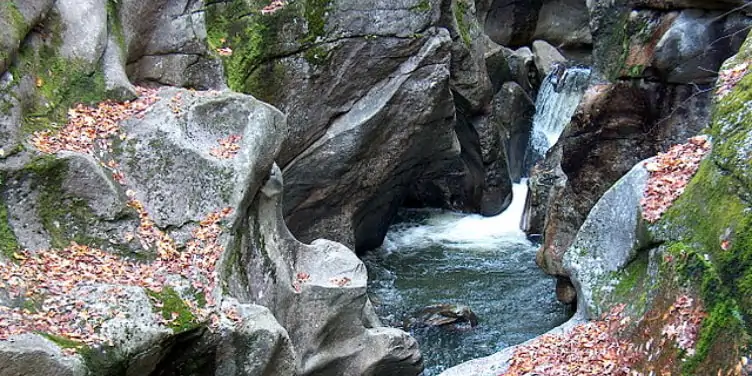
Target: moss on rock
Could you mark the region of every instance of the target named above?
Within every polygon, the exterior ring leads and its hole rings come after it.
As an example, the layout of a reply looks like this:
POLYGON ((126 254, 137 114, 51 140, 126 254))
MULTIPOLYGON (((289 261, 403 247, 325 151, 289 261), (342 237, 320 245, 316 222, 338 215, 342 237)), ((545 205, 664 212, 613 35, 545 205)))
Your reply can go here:
POLYGON ((99 219, 84 199, 73 196, 63 191, 63 183, 68 171, 68 161, 49 155, 44 155, 36 158, 23 167, 22 173, 34 181, 35 188, 38 192, 37 203, 37 216, 50 237, 51 245, 56 248, 62 248, 68 246, 71 241, 92 246, 110 246, 108 239, 99 239, 92 236, 93 231, 90 231, 99 219))
POLYGON ((276 103, 278 90, 283 90, 283 83, 287 74, 287 68, 278 60, 285 57, 299 55, 315 67, 328 62, 328 50, 320 45, 326 43, 327 27, 327 14, 331 0, 307 0, 290 3, 272 13, 262 14, 261 9, 269 3, 261 0, 234 0, 219 4, 207 4, 207 24, 208 42, 213 51, 222 48, 230 48, 232 53, 221 56, 225 65, 228 84, 233 90, 251 94, 267 102, 276 103))
MULTIPOLYGON (((703 321, 694 356, 689 357, 681 366, 684 375, 715 374, 718 369, 731 369, 739 359, 742 350, 752 344, 749 328, 752 328, 752 208, 750 200, 752 196, 752 166, 749 159, 752 148, 752 105, 748 102, 752 97, 752 75, 747 75, 731 92, 718 100, 714 106, 712 123, 709 131, 714 141, 713 151, 708 159, 704 161, 683 194, 653 229, 668 240, 670 267, 689 286, 698 293, 708 313, 703 321)), ((740 54, 748 56, 752 50, 752 38, 748 38, 740 54)))
POLYGON ((173 287, 165 286, 161 292, 147 291, 147 295, 158 303, 154 307, 154 311, 160 314, 163 318, 169 322, 169 326, 176 334, 197 328, 199 324, 189 305, 183 299, 173 287))
POLYGON ((3 192, 3 188, 4 178, 3 174, 0 174, 0 254, 12 260, 12 255, 20 248, 15 235, 9 222, 7 208, 4 200, 2 196, 3 192))
POLYGON ((24 109, 25 116, 21 129, 25 135, 33 132, 53 128, 66 122, 67 110, 76 103, 91 104, 106 99, 106 91, 104 73, 98 63, 94 66, 78 59, 68 59, 60 56, 59 49, 62 42, 61 36, 63 26, 58 17, 53 13, 48 16, 44 24, 44 29, 37 32, 34 38, 28 38, 21 47, 14 63, 10 68, 15 80, 30 79, 36 84, 36 91, 29 107, 24 109))

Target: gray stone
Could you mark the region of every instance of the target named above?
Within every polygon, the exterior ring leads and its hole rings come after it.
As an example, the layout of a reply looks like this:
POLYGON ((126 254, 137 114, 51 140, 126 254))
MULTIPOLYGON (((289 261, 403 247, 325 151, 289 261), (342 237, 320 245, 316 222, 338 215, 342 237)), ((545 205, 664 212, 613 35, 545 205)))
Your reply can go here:
POLYGON ((649 174, 644 166, 644 162, 639 162, 636 166, 609 189, 592 208, 587 218, 580 228, 572 245, 563 257, 563 265, 577 290, 578 310, 591 319, 595 319, 605 312, 594 300, 594 290, 602 288, 603 279, 608 277, 609 273, 620 271, 636 257, 638 251, 650 245, 650 239, 647 232, 647 222, 642 218, 641 199, 643 198, 649 174))
POLYGON ((746 33, 739 33, 752 25, 752 19, 736 14, 725 16, 720 12, 711 12, 696 10, 685 10, 674 20, 671 26, 661 37, 656 45, 653 60, 649 66, 659 70, 667 82, 674 83, 713 83, 722 62, 739 49, 746 33))
POLYGON ((530 48, 526 47, 522 47, 516 50, 504 49, 506 57, 509 64, 509 68, 512 76, 512 80, 522 87, 528 95, 534 98, 537 91, 543 78, 540 74, 536 66, 534 54, 530 48))
POLYGON ((227 207, 237 208, 255 194, 273 162, 286 132, 285 116, 276 109, 247 95, 229 92, 213 92, 203 93, 184 90, 168 89, 159 92, 160 100, 151 106, 142 118, 131 118, 121 125, 128 137, 115 152, 115 156, 128 180, 128 186, 136 192, 157 225, 180 227, 188 223, 197 223, 209 213, 227 207), (211 149, 219 146, 218 141, 233 135, 241 136, 238 153, 230 159, 220 159, 210 154, 211 149))
POLYGON ((482 188, 480 207, 480 214, 487 216, 493 216, 498 214, 508 207, 512 199, 512 181, 510 176, 505 145, 505 128, 499 126, 500 124, 486 117, 482 117, 476 120, 473 124, 479 139, 484 176, 482 188))
POLYGON ((291 376, 296 375, 296 356, 290 339, 286 331, 276 320, 268 309, 261 306, 237 303, 235 299, 227 298, 223 303, 223 311, 234 310, 241 318, 240 323, 224 328, 220 333, 221 338, 216 353, 216 369, 214 374, 218 376, 241 376, 248 375, 271 376, 291 376))
POLYGON ((454 110, 449 91, 448 50, 449 37, 445 31, 439 31, 399 67, 394 68, 394 75, 376 84, 360 98, 349 104, 349 109, 334 119, 325 133, 285 167, 286 187, 285 208, 287 222, 295 235, 305 243, 322 236, 361 250, 373 248, 381 244, 390 220, 406 194, 408 185, 418 177, 425 165, 433 161, 451 158, 458 153, 457 139, 452 128, 454 110), (404 111, 405 105, 421 111, 404 111))
POLYGON ((592 44, 592 36, 590 32, 589 17, 589 11, 584 0, 544 0, 542 7, 539 12, 537 26, 535 31, 534 38, 544 40, 555 45, 560 48, 580 48, 588 46, 592 44))
POLYGON ((648 78, 664 82, 684 84, 692 83, 705 84, 712 82, 721 63, 738 50, 745 37, 745 31, 752 22, 752 18, 738 12, 709 11, 718 7, 706 7, 696 3, 698 9, 688 9, 665 2, 664 6, 641 8, 630 1, 621 0, 610 2, 589 2, 594 43, 593 64, 610 79, 623 78, 648 78))
POLYGON ((496 43, 504 46, 517 47, 529 44, 532 40, 538 20, 538 15, 544 1, 542 0, 529 0, 525 1, 511 0, 494 0, 491 4, 485 22, 485 33, 496 43))
POLYGON ((89 72, 93 72, 103 54, 107 44, 108 26, 105 0, 60 0, 55 2, 54 11, 59 15, 62 26, 62 44, 60 48, 60 56, 73 61, 80 66, 89 66, 89 72))
POLYGON ((505 82, 494 98, 492 104, 492 113, 488 122, 501 133, 503 148, 506 153, 504 158, 507 162, 511 180, 515 182, 528 173, 524 168, 525 153, 528 147, 533 118, 535 113, 535 106, 532 100, 524 90, 516 82, 505 82))
POLYGON ((539 71, 540 76, 544 77, 554 70, 554 64, 563 64, 567 62, 567 59, 554 47, 545 41, 539 40, 533 41, 532 49, 535 63, 539 71))
POLYGON ((53 0, 8 0, 0 4, 0 74, 5 72, 16 53, 21 43, 27 34, 46 14, 53 4, 53 0))
POLYGON ((493 93, 497 93, 501 87, 505 82, 513 80, 512 74, 509 63, 507 60, 508 53, 505 48, 495 43, 485 36, 485 41, 484 54, 486 66, 491 83, 493 93))
POLYGON ((489 73, 486 67, 484 54, 486 37, 477 21, 476 12, 474 1, 460 0, 454 0, 463 2, 464 6, 452 5, 450 14, 442 14, 442 18, 450 18, 442 23, 451 24, 450 33, 454 36, 451 51, 450 78, 450 85, 458 105, 463 107, 463 111, 469 115, 486 112, 492 95, 489 73))
POLYGON ((162 0, 146 2, 126 0, 119 4, 119 21, 122 25, 124 42, 127 49, 127 73, 133 81, 152 81, 163 85, 188 87, 202 90, 211 89, 223 89, 225 86, 222 63, 207 50, 207 39, 202 0, 162 0))
POLYGON ((87 371, 80 356, 67 356, 53 343, 36 334, 24 334, 13 338, 8 341, 0 341, 0 376, 36 376, 40 375, 61 376, 87 376, 87 371))
POLYGON ((108 97, 113 99, 122 101, 135 99, 137 95, 135 88, 130 82, 125 71, 125 57, 116 36, 109 34, 107 44, 102 61, 102 67, 105 79, 105 87, 108 97))
POLYGON ((366 291, 367 272, 364 265, 351 250, 338 243, 320 239, 307 246, 293 238, 283 222, 281 198, 282 174, 276 166, 265 185, 249 209, 248 220, 237 229, 240 247, 228 248, 224 261, 237 260, 219 268, 227 271, 225 279, 229 293, 237 297, 240 302, 266 305, 287 330, 298 355, 297 375, 337 374, 368 375, 384 374, 397 375, 417 375, 422 369, 421 358, 414 339, 402 331, 395 329, 366 327, 362 317, 374 315, 366 291))

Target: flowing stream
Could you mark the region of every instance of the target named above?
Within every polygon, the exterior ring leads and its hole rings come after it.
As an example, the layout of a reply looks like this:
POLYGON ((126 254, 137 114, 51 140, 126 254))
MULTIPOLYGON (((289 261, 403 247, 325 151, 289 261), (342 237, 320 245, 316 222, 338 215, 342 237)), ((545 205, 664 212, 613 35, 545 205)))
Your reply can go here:
POLYGON ((439 327, 425 327, 410 330, 419 342, 426 366, 424 376, 431 376, 459 363, 491 354, 509 346, 520 343, 543 333, 567 320, 572 313, 554 297, 555 280, 541 272, 534 262, 536 248, 518 228, 527 188, 525 180, 519 184, 515 184, 512 205, 499 216, 485 217, 435 210, 407 210, 400 213, 401 220, 391 226, 383 246, 367 255, 364 260, 368 268, 370 293, 378 312, 385 324, 399 326, 416 311, 428 305, 444 303, 463 304, 469 306, 478 316, 480 325, 468 330, 455 330, 439 327))
MULTIPOLYGON (((426 366, 424 376, 433 376, 454 365, 476 358, 486 356, 539 335, 565 322, 572 314, 568 307, 558 302, 554 295, 555 280, 541 271, 534 262, 537 245, 530 242, 520 227, 527 191, 527 183, 524 179, 513 187, 513 200, 509 208, 496 217, 484 217, 437 210, 402 210, 396 223, 391 226, 382 247, 368 254, 364 259, 369 271, 369 290, 377 311, 384 322, 393 326, 406 327, 419 342, 426 366), (404 325, 423 307, 444 303, 468 305, 479 318, 479 325, 474 328, 465 327, 461 330, 444 327, 408 327, 404 325)), ((589 83, 591 70, 585 67, 566 67, 562 65, 555 68, 543 81, 538 96, 528 152, 534 162, 544 157, 547 150, 555 144, 571 118, 589 83)))

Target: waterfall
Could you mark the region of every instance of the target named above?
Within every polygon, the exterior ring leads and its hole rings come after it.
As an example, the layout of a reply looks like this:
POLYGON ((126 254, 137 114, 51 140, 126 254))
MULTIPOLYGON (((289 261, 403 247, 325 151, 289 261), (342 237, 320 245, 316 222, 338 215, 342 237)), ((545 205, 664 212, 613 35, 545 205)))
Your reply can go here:
POLYGON ((542 84, 536 100, 536 111, 534 118, 530 144, 532 151, 537 156, 532 162, 545 156, 546 151, 555 144, 574 113, 589 83, 591 71, 588 67, 577 66, 573 67, 566 67, 558 64, 553 71, 547 75, 542 84))

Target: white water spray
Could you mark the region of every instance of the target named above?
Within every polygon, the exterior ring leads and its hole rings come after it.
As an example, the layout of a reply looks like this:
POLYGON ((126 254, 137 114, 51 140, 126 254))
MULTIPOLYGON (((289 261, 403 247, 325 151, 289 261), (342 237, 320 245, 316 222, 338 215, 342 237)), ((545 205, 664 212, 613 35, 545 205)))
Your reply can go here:
POLYGON ((555 144, 574 113, 589 83, 591 71, 588 67, 568 67, 560 66, 547 75, 542 84, 536 100, 536 112, 534 116, 531 138, 532 151, 542 157, 545 156, 546 151, 555 144))
POLYGON ((405 226, 396 225, 389 232, 384 242, 383 248, 388 251, 395 251, 405 247, 425 247, 433 245, 439 245, 450 248, 463 248, 494 249, 499 247, 500 240, 504 242, 529 243, 524 233, 520 228, 520 219, 524 210, 525 200, 527 193, 527 182, 525 178, 521 182, 513 185, 513 199, 509 207, 497 216, 488 217, 434 210, 425 223, 419 225, 405 226))

